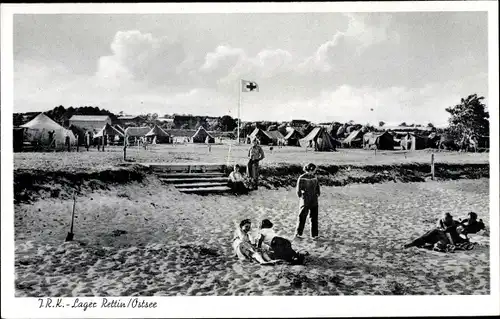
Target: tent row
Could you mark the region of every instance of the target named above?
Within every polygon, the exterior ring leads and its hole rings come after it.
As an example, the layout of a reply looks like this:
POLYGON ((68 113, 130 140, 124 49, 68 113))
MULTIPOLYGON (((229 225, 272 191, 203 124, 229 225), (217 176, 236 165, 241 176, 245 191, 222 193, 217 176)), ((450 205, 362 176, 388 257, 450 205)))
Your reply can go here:
MULTIPOLYGON (((332 137, 326 128, 320 126, 313 128, 304 138, 298 130, 292 129, 284 136, 278 131, 264 131, 257 128, 248 136, 247 141, 249 143, 257 137, 262 145, 280 145, 297 146, 312 148, 317 151, 334 151, 339 147, 374 149, 385 150, 393 150, 395 145, 395 138, 388 132, 366 132, 365 127, 358 130, 351 131, 347 137, 341 141, 332 137)), ((412 145, 420 148, 420 143, 414 141, 412 145)), ((412 143, 410 141, 408 145, 412 143)))
MULTIPOLYGON (((104 135, 108 135, 115 136, 119 134, 120 138, 126 136, 129 142, 133 139, 135 141, 142 139, 146 139, 150 141, 154 140, 158 143, 172 143, 175 136, 176 132, 169 133, 162 128, 156 125, 152 128, 148 127, 129 127, 124 130, 123 133, 119 132, 116 128, 108 124, 104 128, 93 137, 100 137, 104 135)), ((215 138, 204 128, 201 126, 190 136, 185 137, 194 143, 215 143, 215 138)))
POLYGON ((256 137, 259 140, 261 145, 272 145, 277 146, 275 145, 290 146, 300 146, 300 139, 304 136, 297 130, 292 128, 284 137, 278 130, 272 131, 265 131, 261 129, 257 128, 247 137, 247 143, 251 143, 256 137))
POLYGON ((396 147, 399 147, 403 150, 419 150, 436 146, 433 142, 434 138, 431 137, 432 133, 428 136, 420 135, 414 132, 391 132, 387 131, 383 132, 365 132, 364 129, 360 129, 351 132, 342 142, 342 147, 353 148, 360 148, 371 149, 375 148, 383 150, 392 150, 396 147))
POLYGON ((278 131, 264 131, 258 128, 255 129, 247 138, 247 143, 251 143, 256 137, 262 145, 281 145, 305 147, 313 148, 317 151, 334 151, 341 144, 329 134, 325 128, 321 127, 316 127, 308 134, 304 138, 298 130, 292 129, 284 136, 278 131))
MULTIPOLYGON (((162 128, 156 125, 153 127, 129 127, 124 129, 118 125, 112 125, 106 122, 100 130, 87 130, 75 124, 71 124, 69 128, 65 128, 43 113, 40 113, 29 122, 14 129, 14 149, 19 150, 23 149, 23 145, 30 145, 54 148, 60 148, 68 145, 72 146, 77 145, 86 145, 114 142, 122 144, 125 137, 131 142, 145 139, 159 143, 171 143, 175 133, 170 134, 162 128)), ((187 138, 194 143, 215 143, 215 138, 201 126, 194 133, 190 134, 187 138)))

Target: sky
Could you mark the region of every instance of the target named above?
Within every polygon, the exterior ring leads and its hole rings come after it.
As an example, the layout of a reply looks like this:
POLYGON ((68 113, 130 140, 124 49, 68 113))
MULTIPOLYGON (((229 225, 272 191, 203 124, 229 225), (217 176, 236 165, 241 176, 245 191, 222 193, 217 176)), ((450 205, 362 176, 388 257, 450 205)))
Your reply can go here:
POLYGON ((15 14, 14 19, 14 112, 47 111, 58 105, 77 106, 91 105, 131 115, 148 113, 222 116, 226 114, 237 117, 239 104, 243 121, 307 119, 314 122, 349 121, 372 123, 446 123, 449 115, 444 108, 458 104, 461 98, 473 93, 488 97, 488 65, 487 12, 395 12, 389 13, 303 13, 149 14, 15 14), (240 79, 257 82, 260 92, 239 92, 240 79))

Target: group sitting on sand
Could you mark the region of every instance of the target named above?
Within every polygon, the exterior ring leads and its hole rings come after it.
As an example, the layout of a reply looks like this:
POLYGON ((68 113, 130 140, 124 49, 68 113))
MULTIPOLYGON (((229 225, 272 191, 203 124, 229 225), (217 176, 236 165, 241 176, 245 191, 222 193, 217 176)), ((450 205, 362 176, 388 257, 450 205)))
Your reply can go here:
POLYGON ((420 237, 403 246, 405 248, 415 247, 432 249, 436 251, 445 252, 452 252, 456 249, 469 250, 473 249, 475 243, 471 243, 468 237, 468 234, 474 234, 486 228, 481 218, 480 220, 475 212, 470 212, 466 218, 456 221, 450 213, 446 213, 443 217, 437 221, 436 227, 430 230, 420 237))
POLYGON ((241 260, 253 260, 258 262, 263 265, 272 265, 282 261, 288 262, 292 264, 303 264, 305 255, 297 252, 292 248, 291 242, 287 239, 276 234, 273 229, 273 223, 268 219, 262 220, 259 231, 256 235, 252 235, 251 228, 251 222, 248 218, 240 222, 235 232, 233 240, 233 248, 237 257, 241 260))

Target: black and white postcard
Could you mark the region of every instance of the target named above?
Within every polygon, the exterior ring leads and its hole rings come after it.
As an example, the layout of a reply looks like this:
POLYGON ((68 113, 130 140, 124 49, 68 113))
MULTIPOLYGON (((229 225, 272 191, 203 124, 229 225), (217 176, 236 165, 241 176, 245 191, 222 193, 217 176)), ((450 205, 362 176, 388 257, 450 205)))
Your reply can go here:
POLYGON ((1 8, 2 257, 2 318, 60 318, 229 317, 450 316, 499 315, 499 186, 498 1, 403 2, 100 4, 3 4, 1 8))

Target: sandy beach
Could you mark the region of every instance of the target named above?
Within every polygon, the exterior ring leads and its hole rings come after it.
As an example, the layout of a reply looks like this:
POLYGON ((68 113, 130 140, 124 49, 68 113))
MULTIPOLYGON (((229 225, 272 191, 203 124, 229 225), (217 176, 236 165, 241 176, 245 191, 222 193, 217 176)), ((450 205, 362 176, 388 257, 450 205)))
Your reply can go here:
POLYGON ((403 250, 401 245, 430 229, 443 212, 449 212, 457 218, 475 210, 489 227, 489 179, 415 183, 353 184, 343 187, 324 187, 320 201, 320 242, 314 242, 306 235, 303 240, 292 242, 296 249, 309 252, 305 266, 264 266, 236 260, 231 247, 231 239, 235 226, 243 217, 252 219, 255 228, 261 219, 268 218, 274 222, 276 230, 284 236, 292 237, 296 220, 297 199, 292 187, 275 190, 260 189, 246 196, 220 195, 199 196, 182 194, 151 176, 141 184, 136 182, 78 195, 76 203, 75 242, 65 243, 73 200, 45 197, 30 204, 20 203, 15 206, 15 238, 16 296, 134 296, 217 295, 429 295, 456 294, 465 295, 489 293, 489 229, 471 237, 478 245, 474 250, 440 253, 414 248, 403 250))

